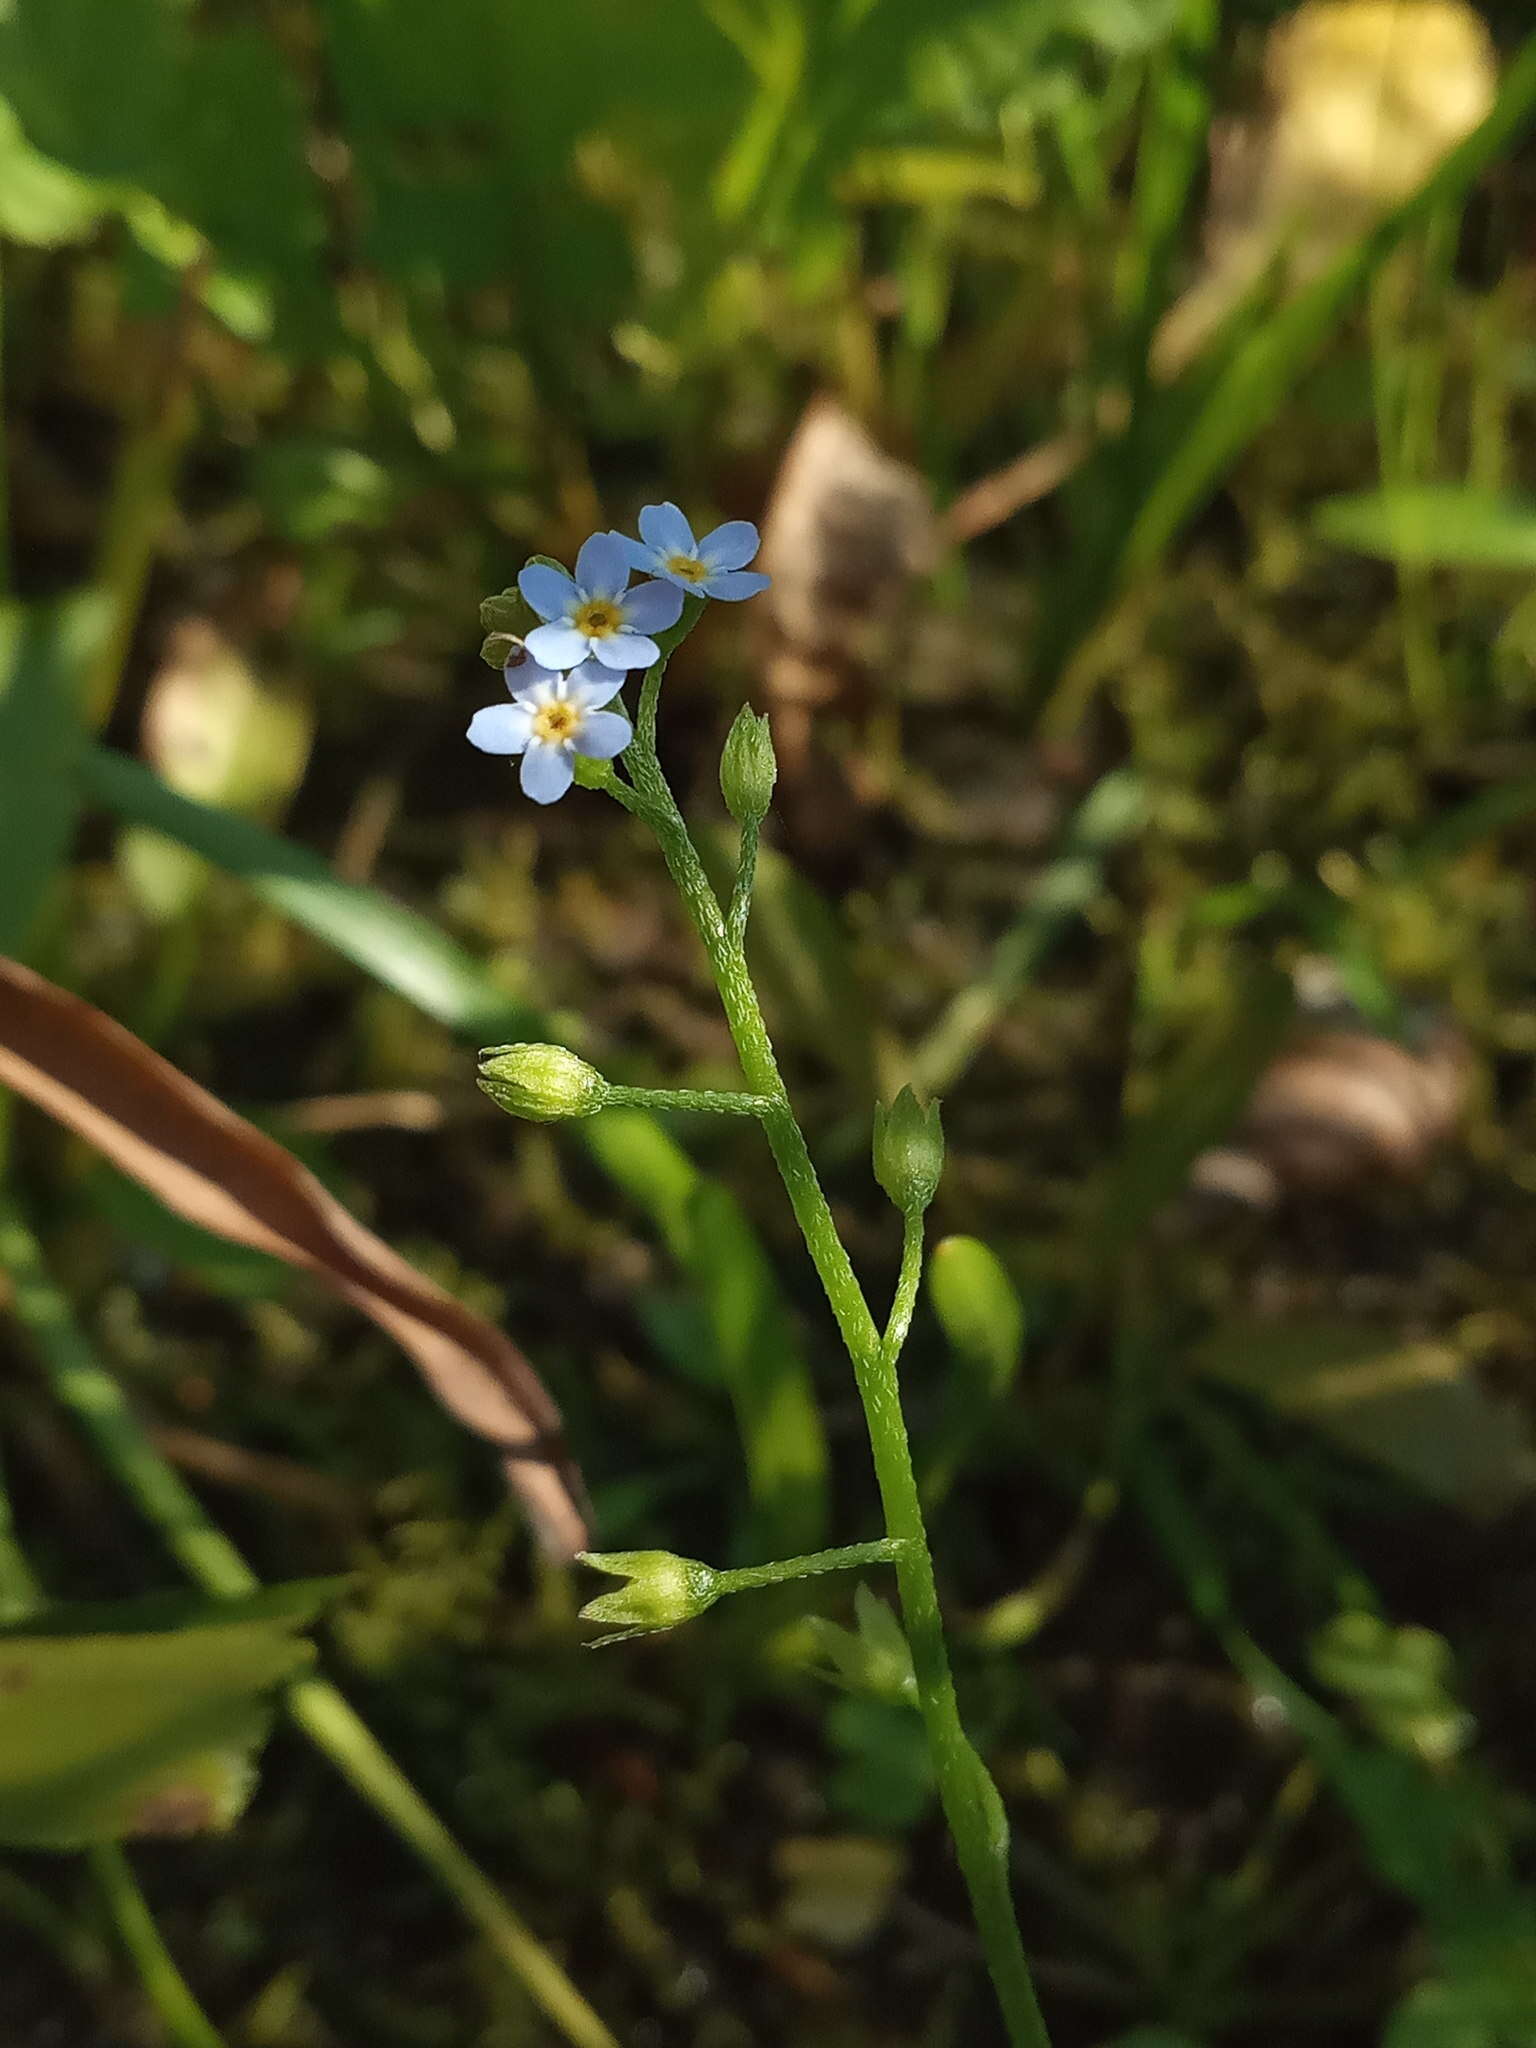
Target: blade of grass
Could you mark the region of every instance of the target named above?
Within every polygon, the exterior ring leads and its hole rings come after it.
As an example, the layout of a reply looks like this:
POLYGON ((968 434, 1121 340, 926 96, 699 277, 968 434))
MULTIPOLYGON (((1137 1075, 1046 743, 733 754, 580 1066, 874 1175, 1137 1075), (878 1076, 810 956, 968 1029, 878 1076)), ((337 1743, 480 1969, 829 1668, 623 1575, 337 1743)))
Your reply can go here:
POLYGON ((921 1095, 928 1097, 949 1093, 967 1071, 1003 1012, 1028 986, 1070 924, 1092 902, 1102 888, 1109 856, 1139 825, 1143 809, 1141 786, 1127 771, 1114 771, 1102 778, 1067 821, 1056 852, 1017 919, 995 945, 980 975, 955 995, 912 1055, 909 1079, 921 1095))
MULTIPOLYGON (((246 883, 260 899, 427 1014, 477 1043, 566 1036, 560 1025, 505 996, 475 959, 425 919, 367 888, 341 881, 320 857, 253 823, 172 791, 141 763, 109 749, 90 747, 80 765, 89 796, 122 819, 158 830, 246 883)), ((816 1549, 825 1538, 828 1455, 813 1387, 796 1334, 779 1307, 769 1263, 743 1212, 732 1201, 729 1228, 748 1301, 761 1305, 746 1328, 692 1248, 696 1234, 666 1191, 681 1189, 685 1203, 706 1188, 730 1200, 698 1171, 654 1118, 625 1110, 577 1125, 576 1134, 615 1184, 646 1203, 703 1302, 721 1344, 724 1380, 741 1399, 737 1409, 744 1450, 782 1537, 773 1547, 793 1551, 816 1549)))
MULTIPOLYGON (((260 1589, 254 1573, 150 1441, 113 1376, 100 1365, 74 1318, 72 1306, 52 1279, 28 1222, 13 1201, 0 1206, 0 1264, 11 1274, 17 1312, 55 1397, 76 1419, 115 1478, 196 1584, 220 1598, 242 1597, 260 1589)), ((307 1676, 286 1688, 286 1704, 293 1719, 455 1900, 502 1962, 574 2048, 617 2048, 616 2041, 553 1958, 400 1770, 337 1689, 325 1680, 307 1676)))
POLYGON ((179 2048, 225 2048, 224 2038, 212 2024, 186 1982, 157 1925, 124 1850, 117 1844, 101 1843, 87 1851, 87 1858, 119 1937, 137 1973, 146 1994, 163 2024, 167 2038, 179 2048))
POLYGON ((748 1476, 752 1527, 742 1535, 747 1555, 795 1553, 820 1547, 826 1540, 829 1510, 829 1454, 813 1383, 794 1322, 784 1305, 770 1264, 736 1199, 725 1188, 708 1180, 652 1118, 630 1110, 612 1110, 581 1125, 581 1134, 595 1161, 648 1215, 701 1302, 717 1356, 716 1370, 733 1403, 748 1476))
POLYGON ((76 767, 82 740, 78 682, 81 666, 100 637, 102 609, 90 594, 47 606, 6 605, 0 612, 0 952, 22 953, 35 928, 46 894, 69 848, 81 802, 76 767))
POLYGON ((1328 271, 1251 332, 1221 370, 1205 400, 1195 429, 1168 451, 1161 470, 1144 499, 1125 544, 1125 566, 1132 571, 1151 567, 1185 520, 1254 435, 1266 424, 1358 291, 1405 238, 1444 205, 1460 199, 1484 170, 1519 137, 1536 112, 1536 37, 1524 43, 1507 70, 1496 103, 1480 126, 1448 155, 1414 195, 1389 211, 1328 271))
POLYGON ((1135 409, 1145 396, 1152 336, 1169 300, 1169 278, 1196 179, 1205 153, 1211 113, 1209 70, 1220 19, 1219 0, 1182 0, 1175 30, 1151 66, 1138 153, 1128 236, 1120 258, 1116 292, 1127 385, 1135 409))
POLYGON ((176 794, 139 761, 99 746, 85 751, 80 770, 88 795, 119 818, 157 830, 243 880, 262 901, 289 918, 374 978, 453 1030, 483 1043, 535 1032, 539 1022, 530 1010, 499 989, 484 969, 425 918, 372 890, 340 880, 321 857, 229 812, 176 794))
POLYGON ((1076 502, 1102 513, 1091 521, 1053 609, 1042 622, 1025 691, 1024 716, 1033 722, 1056 694, 1068 671, 1129 580, 1152 570, 1177 534, 1278 409, 1354 299, 1403 239, 1442 208, 1462 199, 1478 175, 1519 138, 1536 111, 1536 37, 1516 51, 1492 110, 1475 131, 1447 155, 1418 191, 1385 214, 1321 276, 1277 308, 1267 306, 1271 284, 1264 278, 1231 317, 1220 337, 1179 382, 1151 394, 1118 438, 1104 444, 1079 476, 1076 502))

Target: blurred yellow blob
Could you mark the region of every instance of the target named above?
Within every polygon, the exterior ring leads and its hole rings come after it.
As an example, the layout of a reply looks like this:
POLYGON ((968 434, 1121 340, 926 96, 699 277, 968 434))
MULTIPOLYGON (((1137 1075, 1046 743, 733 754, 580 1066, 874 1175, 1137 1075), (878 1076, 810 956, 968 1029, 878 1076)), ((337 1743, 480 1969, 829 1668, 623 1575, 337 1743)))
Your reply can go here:
POLYGON ((1265 107, 1254 118, 1227 122, 1213 131, 1211 196, 1206 270, 1165 319, 1156 347, 1157 366, 1164 375, 1177 373, 1265 269, 1280 258, 1292 283, 1319 273, 1389 207, 1411 194, 1489 111, 1498 83, 1496 58, 1485 23, 1464 0, 1311 0, 1270 32, 1265 57, 1265 107))

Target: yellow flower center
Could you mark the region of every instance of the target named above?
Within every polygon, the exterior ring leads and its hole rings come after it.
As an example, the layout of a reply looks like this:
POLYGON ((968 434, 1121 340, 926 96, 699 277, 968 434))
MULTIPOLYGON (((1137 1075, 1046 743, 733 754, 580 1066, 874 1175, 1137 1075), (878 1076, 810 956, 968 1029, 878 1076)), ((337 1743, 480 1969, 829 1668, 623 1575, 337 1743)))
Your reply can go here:
POLYGON ((560 745, 572 740, 580 726, 580 715, 576 706, 567 700, 555 700, 538 707, 532 721, 532 734, 535 739, 547 744, 560 745))
POLYGON ((709 573, 705 565, 697 558, 678 553, 668 557, 665 565, 668 572, 678 576, 691 583, 699 583, 705 580, 709 573))
POLYGON ((573 618, 574 628, 590 638, 606 638, 617 632, 622 624, 621 608, 615 603, 606 599, 589 599, 578 607, 573 618))

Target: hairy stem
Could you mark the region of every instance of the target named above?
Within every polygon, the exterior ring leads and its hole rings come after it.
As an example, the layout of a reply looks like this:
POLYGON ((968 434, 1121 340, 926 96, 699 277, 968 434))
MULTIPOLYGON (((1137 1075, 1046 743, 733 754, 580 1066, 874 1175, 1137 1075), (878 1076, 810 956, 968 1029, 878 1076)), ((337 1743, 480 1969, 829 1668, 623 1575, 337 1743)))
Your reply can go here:
POLYGON ((771 1098, 751 1093, 684 1089, 657 1089, 611 1083, 603 1100, 603 1107, 632 1107, 658 1111, 673 1110, 761 1117, 772 1105, 771 1098))
POLYGON ((748 819, 741 823, 737 872, 732 896, 727 914, 727 933, 732 944, 739 948, 744 944, 755 882, 760 833, 759 821, 748 819))
MULTIPOLYGON (((637 737, 624 759, 640 805, 707 952, 748 1088, 770 1100, 761 1120, 785 1189, 852 1362, 865 1415, 888 1534, 902 1545, 894 1565, 922 1712, 943 1808, 957 1848, 988 1964, 1014 2048, 1050 2048, 1016 1922, 1011 1895, 1006 1826, 1000 1801, 961 1723, 945 1640, 931 1555, 899 1396, 895 1347, 886 1350, 835 1225, 782 1080, 739 938, 730 930, 657 759, 653 737, 664 661, 648 672, 642 691, 637 737)), ((904 1291, 915 1297, 915 1274, 904 1291)))
POLYGON ((793 1558, 721 1571, 718 1576, 722 1593, 732 1593, 790 1582, 810 1576, 875 1564, 893 1564, 899 1562, 904 1546, 900 1540, 889 1537, 869 1542, 838 1547, 793 1558))

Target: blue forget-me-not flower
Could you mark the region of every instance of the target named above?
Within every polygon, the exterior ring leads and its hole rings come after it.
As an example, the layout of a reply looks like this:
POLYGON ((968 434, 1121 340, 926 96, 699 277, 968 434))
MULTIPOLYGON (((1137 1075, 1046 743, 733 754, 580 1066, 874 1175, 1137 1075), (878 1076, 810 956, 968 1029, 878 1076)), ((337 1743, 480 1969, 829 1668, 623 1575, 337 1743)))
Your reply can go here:
POLYGON ((504 671, 512 702, 483 708, 475 714, 468 728, 469 741, 486 753, 522 757, 520 780, 523 791, 537 803, 550 804, 564 795, 574 782, 574 754, 602 760, 619 755, 633 738, 630 722, 622 713, 603 709, 623 686, 624 674, 588 661, 563 676, 530 657, 504 671))
POLYGON ((621 536, 598 532, 582 544, 573 577, 549 564, 529 563, 518 576, 519 591, 544 622, 526 636, 525 645, 533 659, 550 670, 566 670, 593 658, 607 669, 622 671, 649 667, 661 658, 652 634, 675 625, 682 610, 682 594, 667 581, 649 581, 628 589, 629 561, 621 536))
POLYGON ((640 541, 621 535, 612 536, 623 547, 628 567, 688 592, 727 601, 742 601, 768 588, 769 576, 743 567, 756 555, 760 542, 757 528, 748 521, 728 521, 697 541, 690 523, 678 506, 669 502, 645 507, 639 516, 640 541))

